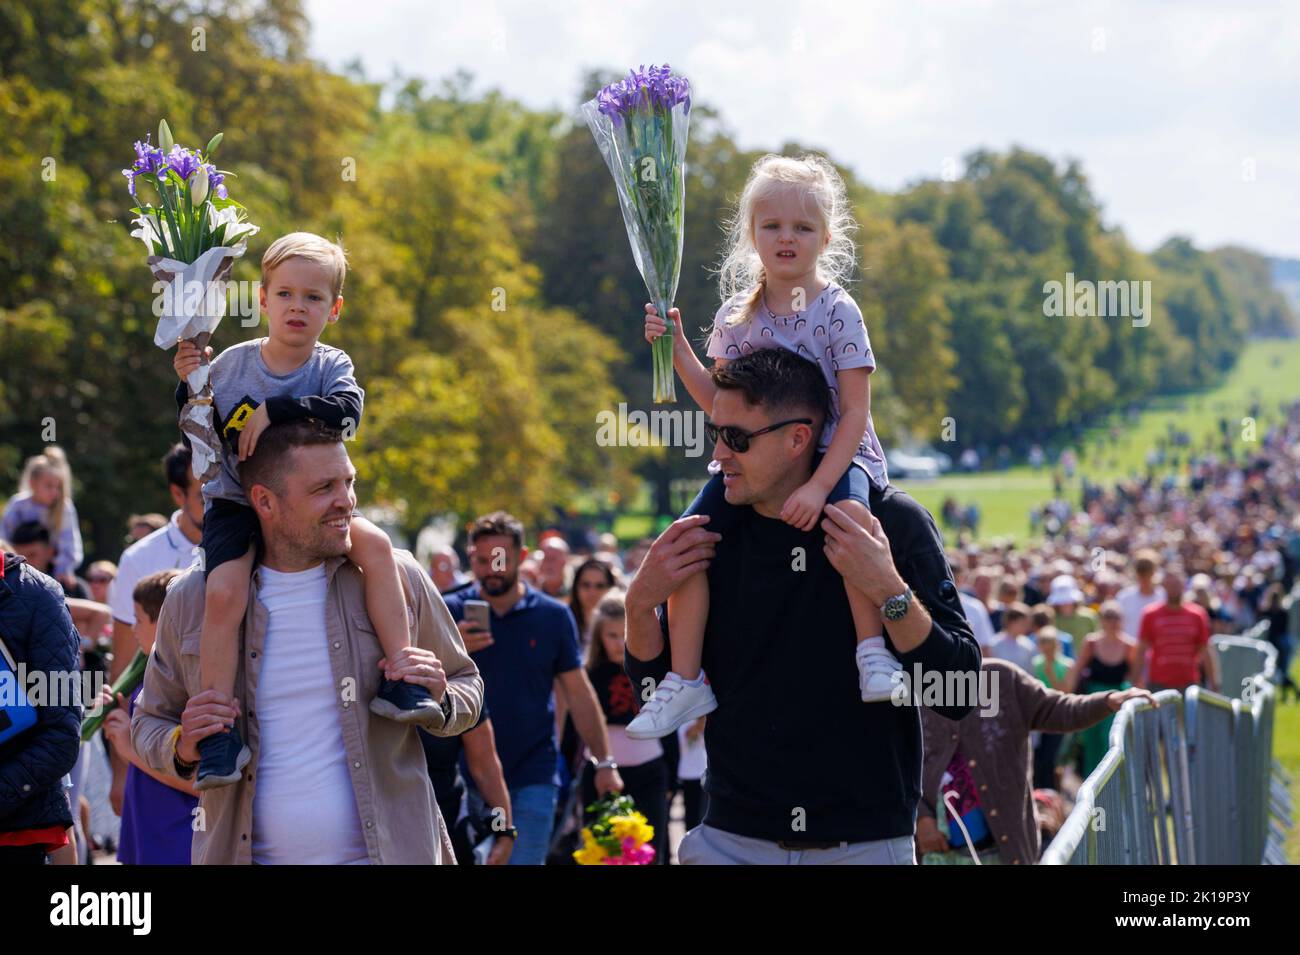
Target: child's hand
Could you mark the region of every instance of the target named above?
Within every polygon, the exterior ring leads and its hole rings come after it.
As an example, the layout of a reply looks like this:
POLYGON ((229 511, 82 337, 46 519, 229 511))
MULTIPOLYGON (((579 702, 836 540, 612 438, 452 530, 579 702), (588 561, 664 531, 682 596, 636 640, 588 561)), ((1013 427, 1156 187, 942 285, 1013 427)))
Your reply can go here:
POLYGON ((130 740, 130 724, 129 705, 120 692, 117 696, 118 708, 109 713, 106 717, 103 725, 104 735, 106 739, 119 756, 124 756, 131 751, 130 740))
MULTIPOLYGON (((645 329, 645 337, 648 343, 652 343, 667 332, 667 324, 662 316, 658 314, 657 310, 653 304, 647 303, 645 307, 646 314, 645 329)), ((677 327, 680 328, 680 311, 673 307, 668 314, 677 327)))
MULTIPOLYGON (((193 342, 186 340, 180 340, 174 360, 173 366, 179 378, 183 381, 201 365, 199 350, 193 342)), ((210 362, 212 355, 212 347, 208 346, 204 350, 206 356, 210 362)))
POLYGON ((270 424, 266 402, 262 402, 248 420, 240 433, 238 444, 238 460, 243 461, 254 453, 257 442, 261 434, 270 424))
POLYGON ((785 502, 780 516, 783 521, 806 532, 812 530, 821 514, 826 502, 827 493, 810 481, 793 492, 785 502))

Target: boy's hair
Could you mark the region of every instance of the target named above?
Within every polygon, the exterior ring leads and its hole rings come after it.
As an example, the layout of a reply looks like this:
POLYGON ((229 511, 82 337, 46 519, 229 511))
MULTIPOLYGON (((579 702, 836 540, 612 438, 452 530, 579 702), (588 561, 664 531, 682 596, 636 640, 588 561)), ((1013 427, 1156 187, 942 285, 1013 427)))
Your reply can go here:
POLYGON ((150 574, 140 579, 133 589, 132 596, 135 603, 139 604, 151 623, 156 623, 170 582, 181 574, 174 568, 150 574))
POLYGON ((111 561, 107 560, 97 560, 90 564, 87 570, 87 578, 91 577, 98 573, 103 573, 112 578, 116 578, 118 571, 117 565, 111 561))
POLYGON ((1022 602, 1017 601, 1010 604, 1005 608, 1002 620, 1004 625, 1022 620, 1030 616, 1030 610, 1028 606, 1022 602))
POLYGON ((162 460, 165 477, 169 486, 177 486, 184 490, 188 490, 192 476, 191 472, 192 452, 188 445, 178 442, 168 451, 162 460))
POLYGON ((742 294, 727 319, 729 325, 747 322, 755 312, 765 293, 765 271, 753 239, 755 204, 773 194, 791 187, 800 191, 812 217, 820 220, 824 234, 829 233, 830 241, 818 256, 817 268, 821 276, 841 284, 847 282, 856 267, 856 250, 851 235, 856 228, 843 179, 829 161, 818 155, 806 154, 797 158, 768 154, 755 162, 739 198, 735 212, 727 221, 728 251, 719 268, 719 288, 723 302, 742 294))
POLYGON ((278 238, 265 252, 261 262, 263 287, 269 286, 269 277, 273 270, 289 258, 301 258, 312 262, 325 269, 330 276, 331 304, 342 294, 347 268, 346 253, 339 244, 331 242, 316 234, 305 232, 294 232, 278 238))
POLYGON ((1056 618, 1056 612, 1052 606, 1041 602, 1033 607, 1030 614, 1032 627, 1035 630, 1048 626, 1053 626, 1056 618))
POLYGON ((522 523, 510 513, 502 510, 478 517, 469 528, 468 536, 471 544, 483 537, 490 536, 507 536, 511 538, 515 547, 521 547, 523 543, 524 531, 522 523))
POLYGON ((283 495, 287 459, 292 451, 300 447, 342 443, 343 435, 340 430, 332 428, 315 418, 305 418, 268 426, 259 438, 255 453, 238 464, 238 473, 244 494, 251 498, 251 491, 256 484, 266 486, 278 497, 283 495))
POLYGON ((1137 575, 1142 576, 1149 576, 1154 574, 1157 567, 1158 559, 1158 555, 1154 550, 1148 549, 1142 549, 1137 552, 1135 556, 1134 570, 1137 575))
POLYGON ((49 528, 39 521, 33 520, 22 523, 13 529, 11 536, 11 543, 16 546, 37 543, 48 545, 52 543, 52 536, 49 528))
POLYGON ((126 522, 128 531, 132 530, 138 525, 143 525, 149 527, 151 532, 159 529, 167 525, 168 519, 160 513, 147 513, 145 514, 131 514, 126 522))
POLYGON ((710 373, 712 383, 719 389, 740 391, 749 406, 759 405, 778 415, 806 412, 814 418, 814 433, 819 434, 830 410, 830 393, 824 375, 815 363, 783 348, 763 348, 740 357, 720 366, 715 365, 710 373))

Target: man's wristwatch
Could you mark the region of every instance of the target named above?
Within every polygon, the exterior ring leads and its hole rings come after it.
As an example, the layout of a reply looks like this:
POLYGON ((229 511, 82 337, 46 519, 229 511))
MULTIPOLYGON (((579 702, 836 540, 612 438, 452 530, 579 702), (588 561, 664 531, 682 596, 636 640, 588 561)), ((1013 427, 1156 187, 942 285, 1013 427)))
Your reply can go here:
POLYGON ((454 710, 454 706, 453 699, 449 693, 444 691, 443 697, 439 704, 441 708, 444 718, 444 723, 451 721, 454 710))
POLYGON ((617 771, 618 765, 612 756, 604 759, 597 761, 592 756, 591 761, 595 770, 599 771, 603 769, 609 769, 617 771))
POLYGON ((913 597, 913 590, 906 585, 903 593, 887 598, 881 606, 881 613, 884 618, 891 621, 901 620, 906 614, 913 597))
POLYGON ((518 828, 512 825, 497 831, 496 834, 513 840, 517 842, 518 838, 518 828))

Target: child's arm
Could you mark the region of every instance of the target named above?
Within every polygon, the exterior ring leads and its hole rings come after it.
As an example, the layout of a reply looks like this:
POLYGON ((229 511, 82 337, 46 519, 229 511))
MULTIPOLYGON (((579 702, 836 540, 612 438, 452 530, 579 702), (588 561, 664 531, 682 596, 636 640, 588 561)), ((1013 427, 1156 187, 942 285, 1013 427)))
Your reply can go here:
POLYGON ((62 522, 57 542, 57 552, 53 567, 56 577, 71 576, 75 570, 84 560, 83 544, 79 528, 79 521, 75 505, 69 500, 65 502, 62 522))
POLYGON ((269 425, 309 418, 320 420, 327 426, 344 432, 345 439, 350 439, 355 433, 362 415, 364 392, 353 377, 353 367, 350 359, 340 351, 338 358, 326 372, 322 395, 284 396, 269 397, 259 406, 241 431, 238 444, 238 456, 241 461, 253 454, 260 435, 269 425))
POLYGON ((123 699, 118 709, 109 714, 105 721, 104 732, 116 754, 153 779, 178 791, 193 796, 197 796, 197 792, 191 784, 174 776, 168 776, 153 769, 137 754, 131 742, 130 723, 123 699))
POLYGON ((851 464, 867 429, 870 401, 870 367, 838 370, 836 377, 840 395, 840 417, 832 440, 811 480, 828 495, 851 464))
MULTIPOLYGON (((716 390, 711 380, 709 371, 696 355, 687 335, 683 334, 680 313, 676 308, 669 310, 669 316, 677 326, 673 336, 673 357, 674 367, 690 395, 707 415, 711 411, 716 390)), ((646 304, 646 340, 652 343, 667 331, 667 324, 651 304, 646 304)), ((714 359, 720 363, 724 359, 714 359)))
POLYGON ((269 397, 264 403, 271 423, 279 423, 306 418, 315 418, 336 429, 355 432, 360 422, 364 400, 364 391, 355 380, 353 363, 345 353, 335 350, 330 366, 326 369, 321 395, 269 397))
POLYGON ((870 396, 870 366, 838 370, 837 380, 840 396, 840 417, 833 437, 818 467, 808 482, 793 493, 783 507, 781 519, 805 531, 810 531, 816 525, 828 496, 852 462, 866 430, 870 396))

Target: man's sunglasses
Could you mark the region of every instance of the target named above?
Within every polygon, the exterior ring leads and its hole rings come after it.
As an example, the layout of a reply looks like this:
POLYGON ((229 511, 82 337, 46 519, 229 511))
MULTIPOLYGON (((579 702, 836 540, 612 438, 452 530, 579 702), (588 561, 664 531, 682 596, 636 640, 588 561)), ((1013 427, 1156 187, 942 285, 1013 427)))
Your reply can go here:
POLYGON ((749 450, 751 439, 793 424, 813 424, 812 419, 801 418, 782 421, 752 432, 748 432, 736 426, 728 425, 719 428, 711 422, 706 422, 704 426, 705 435, 711 443, 716 443, 720 438, 725 445, 736 453, 745 453, 749 450))

